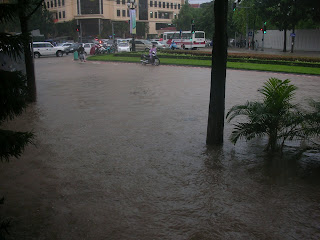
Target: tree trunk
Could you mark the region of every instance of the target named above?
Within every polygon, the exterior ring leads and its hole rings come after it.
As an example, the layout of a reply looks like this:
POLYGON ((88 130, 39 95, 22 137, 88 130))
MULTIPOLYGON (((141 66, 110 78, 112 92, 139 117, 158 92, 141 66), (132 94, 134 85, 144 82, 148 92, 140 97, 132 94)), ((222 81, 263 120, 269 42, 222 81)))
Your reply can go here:
POLYGON ((28 94, 28 101, 31 102, 35 102, 36 100, 36 87, 35 78, 34 65, 32 53, 30 43, 31 43, 30 38, 30 34, 28 30, 28 23, 24 16, 19 15, 20 21, 21 31, 23 39, 23 44, 25 63, 27 80, 28 94))
POLYGON ((217 0, 214 2, 215 32, 213 38, 212 62, 211 81, 210 97, 209 106, 208 123, 207 130, 207 138, 206 143, 209 145, 223 145, 223 139, 225 111, 225 94, 226 72, 227 50, 227 20, 228 0, 217 0))
POLYGON ((284 29, 284 41, 283 52, 286 52, 286 44, 287 40, 286 42, 287 38, 286 40, 287 34, 287 29, 284 29))

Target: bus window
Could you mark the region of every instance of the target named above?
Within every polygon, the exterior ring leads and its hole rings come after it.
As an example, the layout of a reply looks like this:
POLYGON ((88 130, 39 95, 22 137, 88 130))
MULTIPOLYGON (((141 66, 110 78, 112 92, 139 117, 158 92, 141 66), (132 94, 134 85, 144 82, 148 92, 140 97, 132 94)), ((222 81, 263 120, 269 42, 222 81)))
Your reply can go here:
POLYGON ((191 39, 192 37, 191 33, 182 33, 182 39, 191 39))
POLYGON ((168 39, 172 39, 174 34, 175 33, 168 33, 167 35, 168 39))
POLYGON ((167 35, 165 35, 167 34, 163 35, 163 40, 167 40, 167 35))
POLYGON ((196 32, 195 34, 195 38, 205 38, 204 33, 205 32, 196 32))

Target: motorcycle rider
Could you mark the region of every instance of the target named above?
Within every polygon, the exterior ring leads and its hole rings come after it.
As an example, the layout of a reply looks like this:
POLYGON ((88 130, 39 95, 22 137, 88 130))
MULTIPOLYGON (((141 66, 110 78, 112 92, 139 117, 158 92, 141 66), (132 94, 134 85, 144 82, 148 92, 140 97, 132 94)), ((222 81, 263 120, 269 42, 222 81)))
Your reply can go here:
POLYGON ((85 58, 85 50, 82 44, 81 44, 79 48, 78 49, 79 57, 81 61, 81 62, 86 61, 85 58))
POLYGON ((150 61, 153 65, 154 62, 153 53, 153 51, 156 56, 157 50, 156 46, 157 45, 153 44, 151 49, 149 51, 149 55, 150 61))

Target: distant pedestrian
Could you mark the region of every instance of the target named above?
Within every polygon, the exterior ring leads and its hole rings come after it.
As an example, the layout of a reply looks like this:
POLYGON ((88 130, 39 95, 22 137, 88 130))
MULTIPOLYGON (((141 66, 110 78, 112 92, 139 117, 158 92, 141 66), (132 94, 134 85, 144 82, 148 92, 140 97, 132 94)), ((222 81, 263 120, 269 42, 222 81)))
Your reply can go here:
POLYGON ((255 46, 255 50, 258 51, 259 45, 258 39, 257 41, 256 39, 255 46))

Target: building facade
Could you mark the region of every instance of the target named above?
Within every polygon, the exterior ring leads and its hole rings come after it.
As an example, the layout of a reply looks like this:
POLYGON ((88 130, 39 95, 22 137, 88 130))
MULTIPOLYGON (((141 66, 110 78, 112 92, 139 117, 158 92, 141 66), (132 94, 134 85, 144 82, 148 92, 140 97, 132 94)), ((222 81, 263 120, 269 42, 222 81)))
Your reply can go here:
MULTIPOLYGON (((53 13, 54 21, 59 23, 76 19, 78 24, 79 24, 84 35, 100 35, 103 30, 104 22, 122 22, 129 23, 129 10, 127 4, 131 0, 45 0, 46 8, 53 13)), ((184 3, 184 0, 165 0, 161 1, 153 0, 135 0, 137 5, 136 8, 137 23, 142 22, 148 26, 148 35, 160 35, 161 31, 161 28, 165 28, 171 25, 173 19, 177 18, 181 7, 184 3)))

